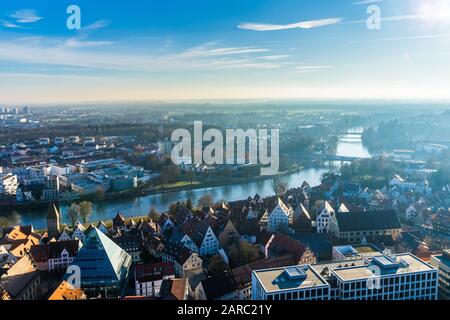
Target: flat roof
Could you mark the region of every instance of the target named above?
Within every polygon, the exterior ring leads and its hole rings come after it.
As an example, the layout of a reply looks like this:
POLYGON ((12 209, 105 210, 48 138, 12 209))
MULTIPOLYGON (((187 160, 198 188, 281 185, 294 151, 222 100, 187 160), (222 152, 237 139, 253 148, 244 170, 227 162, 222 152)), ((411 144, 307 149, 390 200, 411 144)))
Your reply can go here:
POLYGON ((283 291, 288 291, 312 288, 321 286, 328 286, 328 283, 309 265, 300 266, 286 267, 271 269, 261 270, 253 272, 256 277, 264 289, 266 293, 271 293, 283 291), (297 267, 301 268, 302 272, 298 272, 299 277, 290 277, 289 274, 297 267), (304 275, 300 274, 304 271, 304 275))
MULTIPOLYGON (((391 275, 396 275, 436 270, 435 268, 410 254, 400 254, 395 256, 397 262, 400 266, 396 266, 389 258, 383 257, 377 257, 378 261, 382 264, 384 263, 387 268, 381 267, 381 272, 380 276, 391 275)), ((350 281, 369 278, 374 275, 369 267, 375 265, 374 261, 370 262, 372 263, 362 266, 332 269, 332 272, 339 278, 344 281, 350 281)))

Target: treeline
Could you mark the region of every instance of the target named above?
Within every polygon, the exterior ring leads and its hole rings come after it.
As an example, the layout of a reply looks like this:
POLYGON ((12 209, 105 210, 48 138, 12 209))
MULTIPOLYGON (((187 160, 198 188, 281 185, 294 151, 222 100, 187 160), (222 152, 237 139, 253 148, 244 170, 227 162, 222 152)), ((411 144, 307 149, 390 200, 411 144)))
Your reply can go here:
POLYGON ((376 157, 378 158, 364 159, 355 161, 350 164, 344 165, 341 168, 341 175, 343 179, 357 183, 361 183, 362 187, 367 187, 371 189, 380 189, 387 185, 394 174, 398 173, 400 169, 399 164, 398 164, 383 157, 376 157))

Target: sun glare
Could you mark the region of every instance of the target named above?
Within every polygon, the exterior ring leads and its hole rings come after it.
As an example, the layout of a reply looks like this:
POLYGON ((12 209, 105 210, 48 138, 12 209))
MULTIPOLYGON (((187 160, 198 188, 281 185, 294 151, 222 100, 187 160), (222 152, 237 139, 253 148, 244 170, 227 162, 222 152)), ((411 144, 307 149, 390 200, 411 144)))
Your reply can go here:
POLYGON ((450 22, 450 0, 420 0, 417 2, 418 14, 428 21, 431 21, 435 23, 450 22))

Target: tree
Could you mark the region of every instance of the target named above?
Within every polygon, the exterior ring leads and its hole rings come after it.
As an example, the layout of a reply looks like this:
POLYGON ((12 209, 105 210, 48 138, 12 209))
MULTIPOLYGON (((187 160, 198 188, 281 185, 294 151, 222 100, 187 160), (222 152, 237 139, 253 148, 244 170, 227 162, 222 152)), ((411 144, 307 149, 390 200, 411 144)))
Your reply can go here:
POLYGON ((186 202, 186 207, 190 212, 193 208, 193 205, 191 199, 188 199, 186 202))
POLYGON ((288 186, 287 183, 282 181, 278 178, 274 178, 272 181, 272 188, 276 196, 280 197, 284 195, 287 191, 288 190, 288 186))
POLYGON ((154 222, 157 222, 159 219, 161 215, 156 209, 157 208, 152 207, 150 210, 148 217, 154 222))
POLYGON ((212 276, 222 275, 227 269, 228 271, 228 266, 223 259, 221 255, 217 254, 217 255, 212 256, 209 261, 208 270, 209 274, 212 276))
POLYGON ((83 201, 85 202, 81 202, 79 205, 80 208, 79 213, 82 219, 84 224, 86 224, 88 220, 90 215, 92 214, 92 203, 87 201, 83 201))
POLYGON ((186 175, 187 180, 189 181, 192 186, 195 175, 193 171, 189 170, 190 171, 187 171, 185 175, 186 175))
POLYGON ((199 208, 210 207, 214 205, 214 201, 212 196, 208 194, 201 196, 198 201, 198 206, 199 208))
POLYGON ((79 219, 80 213, 80 206, 75 203, 72 203, 69 208, 68 211, 68 216, 71 222, 73 228, 79 219))
POLYGON ((246 241, 239 241, 241 242, 230 245, 228 251, 228 255, 233 266, 238 266, 245 265, 257 260, 259 257, 259 252, 257 247, 253 245, 246 241))
POLYGON ((5 217, 0 217, 0 228, 7 228, 11 226, 11 224, 9 220, 5 217))

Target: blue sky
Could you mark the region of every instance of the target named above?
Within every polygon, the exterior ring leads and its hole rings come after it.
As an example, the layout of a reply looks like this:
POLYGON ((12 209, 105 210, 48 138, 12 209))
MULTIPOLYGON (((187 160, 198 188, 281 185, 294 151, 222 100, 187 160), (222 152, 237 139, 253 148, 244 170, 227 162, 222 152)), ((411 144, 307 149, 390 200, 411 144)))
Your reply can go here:
POLYGON ((12 104, 104 100, 187 100, 292 98, 349 99, 450 99, 450 0, 316 0, 312 1, 288 0, 181 0, 115 1, 93 0, 63 1, 0 0, 0 103, 12 104), (68 30, 66 26, 66 8, 75 3, 81 8, 82 30, 68 30), (366 25, 367 7, 376 4, 381 10, 381 30, 369 30, 366 25))

